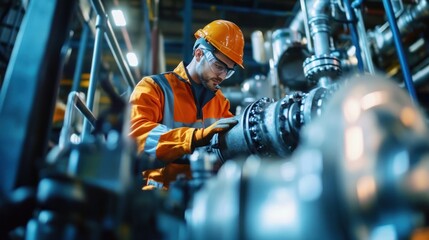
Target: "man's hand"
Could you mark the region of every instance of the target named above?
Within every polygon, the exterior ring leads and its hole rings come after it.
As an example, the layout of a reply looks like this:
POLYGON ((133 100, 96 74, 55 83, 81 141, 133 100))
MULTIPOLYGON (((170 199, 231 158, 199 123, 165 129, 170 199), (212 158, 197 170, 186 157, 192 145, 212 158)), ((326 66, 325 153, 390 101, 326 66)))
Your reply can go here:
POLYGON ((239 121, 234 118, 224 118, 226 119, 221 119, 217 121, 208 127, 203 129, 197 129, 194 131, 193 140, 193 144, 192 142, 193 147, 199 147, 204 146, 209 144, 211 139, 214 135, 214 134, 228 131, 230 129, 238 123, 238 122, 239 121))

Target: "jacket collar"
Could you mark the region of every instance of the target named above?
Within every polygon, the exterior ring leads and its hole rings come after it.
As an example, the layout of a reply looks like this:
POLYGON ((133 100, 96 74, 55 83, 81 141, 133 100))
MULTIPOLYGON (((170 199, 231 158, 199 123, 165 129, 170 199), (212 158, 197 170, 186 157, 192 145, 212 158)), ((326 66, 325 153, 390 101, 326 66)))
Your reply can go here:
POLYGON ((213 98, 216 94, 216 92, 213 92, 207 89, 200 84, 195 83, 194 81, 190 79, 185 66, 186 65, 188 65, 182 61, 179 64, 173 71, 176 75, 181 81, 184 81, 191 85, 193 89, 193 94, 195 95, 198 106, 202 107, 203 106, 213 98))
POLYGON ((181 80, 186 82, 190 84, 191 84, 190 79, 187 73, 186 66, 185 68, 185 63, 183 61, 178 64, 178 65, 173 71, 181 80))

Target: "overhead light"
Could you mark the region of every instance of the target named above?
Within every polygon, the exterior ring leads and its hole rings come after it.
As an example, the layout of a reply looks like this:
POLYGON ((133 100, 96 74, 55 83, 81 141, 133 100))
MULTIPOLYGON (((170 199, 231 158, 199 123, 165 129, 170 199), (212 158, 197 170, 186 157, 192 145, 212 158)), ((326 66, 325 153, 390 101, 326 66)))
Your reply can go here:
POLYGON ((113 18, 114 22, 116 26, 126 26, 126 21, 123 13, 122 10, 113 10, 111 11, 113 18))
POLYGON ((130 52, 126 54, 126 56, 128 63, 131 67, 135 67, 138 66, 138 60, 136 54, 132 52, 130 52))

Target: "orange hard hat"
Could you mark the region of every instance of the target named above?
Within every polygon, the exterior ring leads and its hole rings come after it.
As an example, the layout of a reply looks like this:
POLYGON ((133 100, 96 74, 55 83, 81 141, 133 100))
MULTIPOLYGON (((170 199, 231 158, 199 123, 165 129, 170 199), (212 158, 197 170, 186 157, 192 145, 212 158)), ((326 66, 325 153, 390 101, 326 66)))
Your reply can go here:
POLYGON ((241 67, 243 68, 243 60, 244 38, 242 32, 238 26, 232 22, 225 20, 215 20, 207 25, 202 29, 197 30, 195 34, 196 39, 203 38, 212 45, 219 51, 225 55, 241 67))

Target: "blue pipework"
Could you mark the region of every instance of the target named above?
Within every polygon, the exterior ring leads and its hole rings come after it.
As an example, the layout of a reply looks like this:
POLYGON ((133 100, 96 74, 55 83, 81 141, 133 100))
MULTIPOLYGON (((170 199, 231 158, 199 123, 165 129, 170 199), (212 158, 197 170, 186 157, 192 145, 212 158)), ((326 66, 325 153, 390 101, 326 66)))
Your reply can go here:
POLYGON ((398 60, 399 60, 404 77, 404 81, 407 88, 410 96, 413 103, 416 104, 418 101, 411 74, 408 63, 406 58, 404 49, 401 41, 401 37, 399 31, 396 21, 395 16, 392 5, 390 0, 383 0, 383 4, 385 9, 387 18, 391 29, 394 42, 397 50, 398 60))
POLYGON ((362 58, 358 35, 356 27, 356 17, 352 8, 351 4, 349 0, 344 0, 344 4, 349 27, 350 28, 350 32, 352 39, 353 45, 355 46, 356 52, 357 63, 359 71, 362 72, 364 71, 363 59, 362 58))

